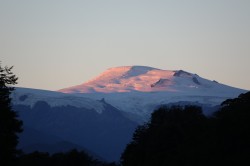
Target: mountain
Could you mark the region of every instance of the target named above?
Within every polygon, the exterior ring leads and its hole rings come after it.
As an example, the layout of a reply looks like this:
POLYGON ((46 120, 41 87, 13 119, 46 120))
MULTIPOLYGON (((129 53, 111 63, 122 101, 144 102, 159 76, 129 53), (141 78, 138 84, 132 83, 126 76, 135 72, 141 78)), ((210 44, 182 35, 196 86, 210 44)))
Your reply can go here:
POLYGON ((74 148, 80 150, 84 150, 107 161, 116 161, 118 160, 126 145, 131 139, 134 130, 138 124, 135 122, 124 116, 123 112, 115 108, 103 100, 95 100, 56 92, 22 88, 17 88, 12 95, 13 107, 18 114, 24 125, 24 132, 20 134, 20 142, 19 147, 26 152, 30 152, 36 150, 43 151, 47 151, 51 153, 70 150, 74 148))
POLYGON ((203 78, 196 74, 181 70, 164 70, 143 66, 125 66, 123 67, 117 67, 108 69, 95 78, 80 85, 70 87, 59 90, 59 92, 73 94, 77 96, 92 98, 92 99, 99 100, 103 98, 109 103, 120 110, 131 114, 133 115, 128 117, 138 121, 138 116, 142 122, 148 119, 155 108, 160 105, 165 105, 169 103, 188 102, 210 105, 212 107, 218 105, 223 101, 229 98, 233 98, 246 91, 241 89, 232 87, 213 81, 203 78))
POLYGON ((152 112, 161 105, 197 105, 202 107, 205 115, 211 115, 219 106, 221 102, 229 98, 234 98, 247 91, 221 84, 215 81, 211 81, 186 71, 180 70, 163 70, 150 67, 140 66, 127 66, 122 67, 111 68, 105 71, 97 77, 83 84, 67 88, 62 89, 56 92, 36 89, 18 88, 12 93, 13 108, 19 113, 21 119, 24 123, 24 133, 22 133, 19 146, 27 152, 34 150, 48 151, 51 152, 70 150, 72 148, 83 149, 108 161, 117 161, 126 146, 130 141, 135 128, 149 119, 152 112))
POLYGON ((131 92, 135 91, 140 92, 184 92, 188 93, 189 91, 191 94, 198 93, 204 94, 206 93, 215 94, 222 93, 222 94, 235 92, 237 93, 240 89, 230 87, 219 83, 215 81, 211 81, 203 78, 195 74, 190 73, 182 70, 163 70, 150 67, 142 66, 126 66, 120 67, 111 68, 107 70, 102 73, 97 77, 83 84, 59 90, 59 92, 68 93, 94 93, 98 92, 103 93, 131 92))

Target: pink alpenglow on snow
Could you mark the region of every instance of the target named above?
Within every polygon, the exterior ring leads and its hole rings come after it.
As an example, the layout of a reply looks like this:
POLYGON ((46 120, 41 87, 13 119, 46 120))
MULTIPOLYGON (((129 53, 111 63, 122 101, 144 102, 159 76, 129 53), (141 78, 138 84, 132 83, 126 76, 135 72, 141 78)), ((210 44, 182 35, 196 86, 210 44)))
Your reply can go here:
POLYGON ((124 92, 139 91, 143 92, 162 91, 162 90, 169 91, 175 91, 171 86, 173 83, 173 76, 175 73, 174 71, 162 70, 154 68, 141 66, 125 66, 123 67, 119 67, 111 68, 107 70, 102 73, 97 77, 83 84, 59 90, 60 92, 69 93, 85 93, 100 92, 105 93, 120 92, 124 92), (160 82, 161 79, 167 80, 169 81, 160 82))
POLYGON ((195 92, 207 93, 211 90, 223 93, 226 93, 228 89, 232 90, 232 87, 225 85, 217 83, 216 81, 212 81, 202 78, 195 74, 190 73, 182 70, 164 70, 150 67, 142 66, 122 66, 108 69, 95 78, 83 84, 59 90, 60 92, 67 93, 94 93, 98 92, 103 93, 128 92, 182 92, 186 93, 195 92))

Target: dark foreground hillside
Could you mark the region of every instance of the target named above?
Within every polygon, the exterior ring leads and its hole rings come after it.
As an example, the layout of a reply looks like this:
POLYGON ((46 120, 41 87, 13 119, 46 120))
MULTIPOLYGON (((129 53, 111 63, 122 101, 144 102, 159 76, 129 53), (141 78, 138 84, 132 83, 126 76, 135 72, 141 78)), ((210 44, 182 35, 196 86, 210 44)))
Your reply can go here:
POLYGON ((227 165, 231 165, 235 166, 240 165, 250 165, 250 160, 249 156, 250 152, 250 92, 241 95, 237 98, 227 100, 222 103, 222 108, 216 112, 210 118, 203 115, 200 107, 192 106, 179 107, 175 106, 169 108, 165 107, 159 109, 153 113, 150 122, 144 125, 138 127, 133 136, 133 141, 128 145, 121 158, 121 162, 123 166, 190 166, 196 166, 227 165))
POLYGON ((136 123, 124 117, 120 111, 103 101, 104 109, 102 113, 98 113, 94 110, 89 110, 85 108, 79 108, 72 106, 62 106, 52 107, 44 101, 38 101, 33 107, 22 105, 14 105, 14 109, 19 113, 20 118, 23 122, 24 131, 20 135, 20 142, 19 147, 25 152, 39 151, 52 153, 64 151, 67 151, 74 148, 80 150, 89 151, 92 155, 97 156, 107 161, 118 161, 126 145, 131 139, 133 133, 137 125, 136 123))

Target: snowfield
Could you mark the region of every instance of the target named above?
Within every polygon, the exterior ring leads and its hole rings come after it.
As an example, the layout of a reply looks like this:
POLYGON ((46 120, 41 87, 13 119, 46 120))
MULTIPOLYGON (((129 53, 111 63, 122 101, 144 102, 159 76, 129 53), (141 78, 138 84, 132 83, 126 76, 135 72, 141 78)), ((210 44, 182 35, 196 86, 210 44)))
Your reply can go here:
POLYGON ((247 91, 221 84, 215 81, 211 81, 194 74, 181 70, 164 70, 143 66, 125 66, 121 67, 111 68, 102 73, 97 77, 83 84, 59 90, 61 92, 70 94, 81 97, 86 97, 98 100, 103 99, 120 110, 138 115, 144 117, 148 117, 156 107, 160 105, 182 101, 197 102, 203 104, 208 104, 212 106, 218 105, 223 101, 229 98, 233 98, 247 91))
POLYGON ((185 101, 186 102, 196 102, 202 104, 207 104, 213 106, 219 105, 223 101, 229 98, 233 98, 247 91, 236 88, 205 79, 197 75, 181 70, 174 71, 168 70, 163 70, 150 67, 140 66, 125 66, 121 67, 111 68, 105 71, 95 78, 83 84, 59 90, 58 92, 22 88, 18 88, 13 94, 13 100, 14 104, 21 104, 33 106, 38 100, 46 101, 51 106, 65 106, 69 105, 77 107, 81 107, 94 110, 99 113, 102 113, 103 105, 100 101, 104 99, 108 103, 120 110, 126 112, 139 116, 143 119, 147 119, 155 108, 160 105, 185 101))

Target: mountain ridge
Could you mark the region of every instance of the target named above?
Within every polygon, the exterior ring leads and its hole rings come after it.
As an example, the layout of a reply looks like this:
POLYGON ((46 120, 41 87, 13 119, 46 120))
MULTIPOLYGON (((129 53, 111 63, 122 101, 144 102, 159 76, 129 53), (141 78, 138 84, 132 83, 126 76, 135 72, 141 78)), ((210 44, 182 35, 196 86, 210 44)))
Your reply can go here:
MULTIPOLYGON (((203 78, 198 75, 181 70, 163 70, 150 67, 140 66, 123 66, 125 67, 111 68, 105 71, 93 79, 80 85, 71 87, 63 93, 56 91, 49 91, 36 89, 20 88, 16 88, 12 95, 12 101, 15 111, 18 111, 21 118, 26 126, 48 135, 54 135, 64 140, 88 149, 103 158, 109 161, 118 161, 119 158, 124 148, 130 141, 134 130, 138 124, 143 124, 148 121, 152 112, 161 106, 182 105, 196 105, 202 107, 205 115, 211 115, 225 99, 233 98, 247 91, 225 85, 203 78)), ((43 149, 46 142, 45 140, 38 140, 38 147, 33 148, 43 149)), ((57 146, 49 147, 57 151, 57 146)), ((27 147, 33 147, 30 141, 27 147)), ((55 140, 56 145, 61 143, 55 140)))
POLYGON ((199 89, 201 91, 205 91, 210 88, 216 90, 216 89, 220 90, 225 89, 226 92, 230 88, 234 88, 227 85, 221 84, 215 81, 213 81, 203 78, 196 74, 191 73, 183 70, 167 70, 159 69, 151 67, 143 66, 122 66, 120 67, 116 67, 110 68, 106 70, 96 77, 82 84, 58 90, 59 92, 68 93, 96 93, 98 92, 103 93, 130 92, 134 91, 143 92, 159 92, 163 91, 168 92, 185 92, 190 91, 191 94, 195 89, 199 89))

